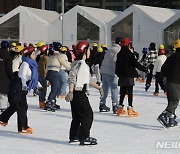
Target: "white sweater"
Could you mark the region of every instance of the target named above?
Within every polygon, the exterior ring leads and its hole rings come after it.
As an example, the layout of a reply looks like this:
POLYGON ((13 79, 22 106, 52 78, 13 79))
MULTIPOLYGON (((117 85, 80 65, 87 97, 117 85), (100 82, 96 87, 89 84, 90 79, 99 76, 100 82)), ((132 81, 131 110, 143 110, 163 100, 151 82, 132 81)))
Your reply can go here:
POLYGON ((153 75, 156 75, 156 72, 161 72, 161 68, 165 61, 166 61, 167 57, 165 55, 162 55, 158 56, 154 64, 153 75))

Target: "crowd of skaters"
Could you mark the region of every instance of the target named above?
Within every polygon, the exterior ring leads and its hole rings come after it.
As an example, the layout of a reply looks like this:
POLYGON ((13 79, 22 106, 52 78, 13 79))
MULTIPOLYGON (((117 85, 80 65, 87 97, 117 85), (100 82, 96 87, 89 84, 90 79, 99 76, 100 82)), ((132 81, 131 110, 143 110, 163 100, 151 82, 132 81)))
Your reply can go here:
POLYGON ((167 128, 177 126, 175 111, 179 102, 180 96, 179 65, 180 39, 174 43, 174 51, 172 55, 167 58, 165 49, 163 43, 157 48, 154 42, 150 43, 148 48, 144 47, 142 50, 142 55, 139 59, 139 54, 135 51, 130 42, 129 38, 116 37, 115 44, 111 49, 107 49, 106 44, 102 44, 99 48, 97 43, 93 43, 92 49, 87 41, 81 41, 70 47, 64 46, 59 42, 54 42, 48 45, 43 42, 39 42, 36 44, 24 44, 12 42, 10 45, 8 41, 2 41, 0 51, 0 107, 1 111, 0 120, 0 124, 4 126, 8 125, 8 121, 13 114, 17 112, 18 134, 32 134, 32 129, 28 124, 28 120, 27 113, 28 105, 26 97, 29 91, 34 90, 34 95, 39 94, 39 107, 45 110, 54 112, 61 107, 55 103, 57 98, 64 99, 71 104, 72 120, 70 128, 69 140, 70 144, 79 141, 81 145, 97 145, 97 139, 90 136, 90 131, 93 120, 93 112, 88 99, 89 89, 89 85, 99 90, 100 95, 99 112, 110 112, 110 107, 106 107, 106 101, 109 89, 111 90, 112 110, 114 115, 121 116, 125 116, 126 114, 130 117, 137 117, 138 113, 133 108, 133 86, 135 85, 134 78, 142 83, 145 83, 145 92, 151 87, 152 78, 155 77, 155 88, 154 95, 158 97, 159 91, 159 84, 168 100, 168 107, 158 116, 158 121, 167 128), (124 99, 127 94, 128 98, 127 113, 124 107, 124 99), (46 99, 47 89, 48 86, 52 87, 46 99), (117 90, 120 85, 120 92, 117 90), (118 93, 120 93, 120 98, 118 98, 118 93), (93 79, 95 75, 96 80, 93 79), (67 86, 69 89, 67 92, 67 86))

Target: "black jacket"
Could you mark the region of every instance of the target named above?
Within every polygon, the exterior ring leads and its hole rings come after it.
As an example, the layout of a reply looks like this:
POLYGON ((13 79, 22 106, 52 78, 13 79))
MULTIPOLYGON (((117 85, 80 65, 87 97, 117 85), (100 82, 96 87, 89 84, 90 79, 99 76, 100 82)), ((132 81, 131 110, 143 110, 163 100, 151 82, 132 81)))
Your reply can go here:
POLYGON ((176 49, 176 52, 169 57, 167 59, 163 65, 162 66, 161 70, 165 77, 167 77, 167 82, 173 83, 180 84, 180 48, 176 49))
POLYGON ((12 59, 9 52, 6 49, 0 48, 0 93, 3 94, 7 94, 8 92, 8 88, 10 81, 10 79, 11 81, 13 77, 12 64, 12 59))
POLYGON ((122 47, 120 52, 117 54, 116 69, 116 75, 119 77, 124 77, 131 78, 138 77, 138 74, 135 68, 136 68, 142 71, 147 72, 147 68, 143 66, 139 63, 138 62, 134 55, 128 48, 129 47, 122 47))

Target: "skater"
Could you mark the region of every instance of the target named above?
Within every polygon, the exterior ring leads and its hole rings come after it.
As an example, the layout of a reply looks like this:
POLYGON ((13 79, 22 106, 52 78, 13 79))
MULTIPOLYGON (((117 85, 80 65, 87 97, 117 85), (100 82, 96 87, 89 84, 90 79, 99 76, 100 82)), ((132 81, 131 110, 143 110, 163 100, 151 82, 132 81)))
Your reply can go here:
POLYGON ((8 100, 8 96, 7 98, 9 84, 13 77, 12 66, 12 59, 8 50, 9 44, 10 43, 6 41, 2 41, 1 43, 0 54, 0 112, 4 111, 8 106, 9 105, 8 100))
POLYGON ((103 60, 100 72, 101 72, 102 78, 102 83, 103 95, 100 101, 99 110, 99 112, 109 112, 110 110, 110 108, 106 106, 106 100, 108 95, 109 89, 109 88, 111 89, 111 93, 112 107, 113 114, 117 114, 116 113, 118 102, 118 81, 117 77, 115 73, 115 65, 117 57, 118 52, 122 49, 121 48, 120 42, 122 38, 121 37, 117 37, 115 41, 115 44, 113 48, 109 50, 107 50, 103 60))
POLYGON ((127 106, 128 116, 131 117, 137 117, 138 115, 138 113, 133 110, 133 94, 134 78, 138 76, 138 74, 136 70, 136 68, 142 71, 147 72, 148 69, 137 62, 137 60, 134 55, 133 51, 131 51, 130 44, 130 40, 127 38, 123 38, 121 41, 121 49, 119 53, 117 54, 116 69, 116 74, 119 78, 118 84, 120 87, 120 94, 119 105, 117 111, 117 115, 120 116, 124 116, 126 115, 126 111, 122 108, 124 107, 123 103, 126 92, 128 92, 128 108, 127 106))
POLYGON ((39 84, 38 86, 38 79, 37 64, 35 60, 36 58, 34 47, 29 46, 25 48, 24 47, 23 52, 22 63, 19 69, 19 72, 14 77, 9 86, 8 97, 8 98, 10 105, 0 116, 0 124, 4 126, 6 126, 7 125, 10 118, 16 111, 17 113, 18 133, 21 134, 32 134, 32 129, 28 125, 27 110, 28 108, 26 96, 29 91, 34 88, 39 87, 40 89, 41 85, 39 84))
POLYGON ((158 56, 154 64, 153 73, 153 74, 155 77, 155 92, 153 94, 154 96, 158 96, 159 92, 159 84, 162 90, 163 90, 165 95, 166 95, 166 90, 165 86, 163 82, 163 78, 164 78, 162 73, 161 70, 162 65, 163 65, 167 58, 165 55, 166 53, 163 45, 161 44, 159 48, 158 55, 158 56))
POLYGON ((50 111, 55 112, 56 109, 60 109, 60 106, 56 104, 56 99, 58 91, 59 83, 59 73, 60 69, 62 66, 66 68, 66 70, 69 70, 70 68, 70 64, 67 59, 67 56, 64 54, 60 52, 60 48, 62 47, 61 43, 57 42, 55 43, 54 44, 54 50, 49 57, 47 64, 47 80, 50 82, 51 86, 51 90, 50 92, 44 108, 44 110, 46 110, 50 111))
MULTIPOLYGON (((70 139, 69 143, 73 143, 74 142, 78 139, 80 143, 80 145, 96 145, 97 143, 97 139, 90 137, 90 131, 93 120, 93 112, 86 94, 88 90, 90 77, 89 67, 86 63, 85 60, 90 57, 90 52, 89 43, 85 41, 82 41, 77 44, 76 48, 78 55, 76 59, 72 64, 71 69, 69 75, 69 91, 65 98, 68 103, 70 101, 71 105, 72 119, 69 139, 70 139)), ((90 83, 93 87, 100 88, 94 83, 90 83)))
POLYGON ((167 98, 168 104, 165 110, 161 113, 157 119, 165 128, 168 128, 177 126, 178 122, 177 124, 176 118, 175 111, 179 103, 180 97, 180 58, 180 39, 179 39, 174 42, 174 47, 176 50, 174 54, 173 54, 169 57, 167 59, 163 65, 161 69, 162 73, 164 74, 167 79, 167 98))
POLYGON ((156 44, 153 42, 151 42, 149 46, 149 52, 148 52, 146 57, 148 58, 146 59, 148 64, 148 67, 150 71, 147 75, 147 77, 145 87, 145 91, 146 91, 150 88, 153 75, 152 74, 153 69, 154 67, 154 63, 158 55, 157 51, 156 50, 156 44))
POLYGON ((42 45, 40 48, 40 52, 41 52, 36 58, 36 59, 38 66, 38 76, 39 74, 38 80, 42 86, 44 88, 40 90, 39 91, 39 108, 43 108, 44 110, 46 98, 47 87, 46 74, 46 69, 48 58, 48 46, 46 45, 42 45))

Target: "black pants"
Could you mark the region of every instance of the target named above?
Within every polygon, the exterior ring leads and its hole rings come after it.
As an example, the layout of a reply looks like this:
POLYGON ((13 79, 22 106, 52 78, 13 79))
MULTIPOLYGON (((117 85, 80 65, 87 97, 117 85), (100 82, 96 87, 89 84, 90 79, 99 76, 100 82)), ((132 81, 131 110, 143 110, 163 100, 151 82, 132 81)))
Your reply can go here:
POLYGON ((40 76, 39 77, 38 79, 43 88, 43 90, 39 90, 39 102, 44 102, 46 99, 47 86, 47 82, 46 79, 40 76))
POLYGON ((155 76, 156 79, 155 84, 155 92, 159 93, 159 84, 161 88, 164 92, 166 92, 166 88, 163 82, 163 76, 161 72, 157 72, 155 76))
POLYGON ((90 134, 90 130, 92 125, 93 119, 93 112, 91 106, 90 106, 88 98, 84 92, 80 91, 74 91, 73 94, 73 100, 71 102, 72 121, 71 123, 70 134, 69 139, 72 140, 78 137, 80 141, 87 138, 90 134))
POLYGON ((22 127, 26 129, 28 128, 27 110, 28 108, 27 104, 26 95, 23 94, 21 88, 22 90, 22 86, 21 79, 17 77, 12 81, 11 82, 9 88, 8 96, 8 100, 10 105, 0 116, 0 120, 7 123, 11 116, 16 112, 17 112, 17 119, 18 127, 18 131, 22 131, 22 127))
POLYGON ((132 106, 133 96, 133 85, 131 86, 126 86, 120 87, 120 96, 119 105, 123 106, 123 103, 125 95, 128 94, 128 105, 131 106, 132 106))
POLYGON ((152 86, 151 85, 153 75, 152 74, 154 66, 155 65, 151 64, 149 66, 150 72, 147 74, 146 85, 152 86))
POLYGON ((166 109, 167 111, 171 113, 175 113, 175 111, 179 103, 180 97, 180 84, 171 83, 167 83, 167 93, 168 105, 166 109))

